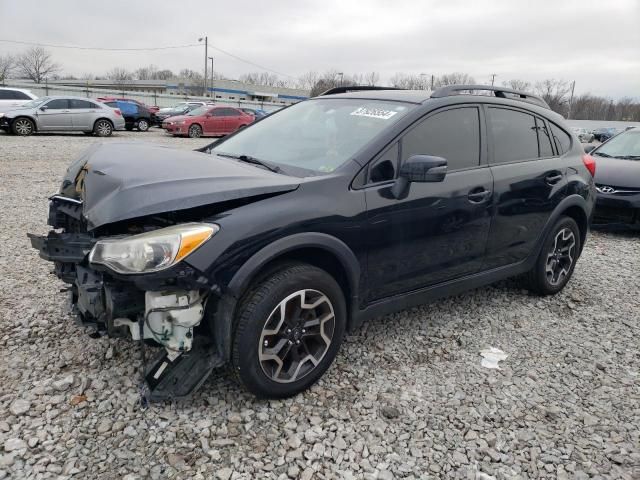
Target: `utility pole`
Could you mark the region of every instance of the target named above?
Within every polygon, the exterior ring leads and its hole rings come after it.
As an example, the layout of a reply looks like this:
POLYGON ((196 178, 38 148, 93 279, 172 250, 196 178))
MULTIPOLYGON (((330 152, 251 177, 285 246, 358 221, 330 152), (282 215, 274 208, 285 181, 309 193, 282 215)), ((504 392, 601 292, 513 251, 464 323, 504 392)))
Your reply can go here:
POLYGON ((434 87, 434 83, 435 77, 432 73, 431 78, 431 83, 430 90, 433 91, 434 87))
POLYGON ((211 94, 215 100, 214 86, 213 81, 214 83, 214 75, 213 64, 214 58, 212 57, 208 57, 211 62, 211 94))
POLYGON ((492 79, 491 84, 493 86, 494 86, 495 78, 497 75, 498 74, 491 74, 492 79))
POLYGON ((208 66, 208 36, 205 36, 198 39, 199 43, 200 42, 204 40, 205 51, 204 60, 204 81, 203 85, 204 89, 204 94, 206 94, 207 84, 208 74, 207 70, 208 66))
POLYGON ((344 74, 343 72, 339 72, 336 74, 340 76, 340 81, 339 86, 343 86, 343 80, 344 74))
POLYGON ((572 83, 571 90, 571 92, 569 104, 569 109, 567 119, 571 119, 573 100, 574 96, 575 84, 575 79, 572 83))

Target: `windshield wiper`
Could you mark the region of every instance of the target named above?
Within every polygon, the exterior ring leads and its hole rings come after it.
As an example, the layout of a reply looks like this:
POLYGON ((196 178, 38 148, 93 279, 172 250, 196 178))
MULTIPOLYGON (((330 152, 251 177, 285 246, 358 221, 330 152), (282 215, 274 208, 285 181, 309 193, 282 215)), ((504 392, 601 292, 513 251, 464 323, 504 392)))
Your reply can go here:
POLYGON ((217 155, 230 158, 233 158, 243 162, 261 166, 272 172, 277 173, 283 173, 282 169, 276 166, 270 165, 263 161, 251 156, 247 155, 238 155, 223 153, 216 153, 217 155))
POLYGON ((612 158, 612 156, 608 154, 601 152, 594 152, 595 155, 608 158, 612 158))
POLYGON ((614 158, 624 159, 635 160, 640 159, 640 155, 624 155, 622 156, 617 156, 614 158))

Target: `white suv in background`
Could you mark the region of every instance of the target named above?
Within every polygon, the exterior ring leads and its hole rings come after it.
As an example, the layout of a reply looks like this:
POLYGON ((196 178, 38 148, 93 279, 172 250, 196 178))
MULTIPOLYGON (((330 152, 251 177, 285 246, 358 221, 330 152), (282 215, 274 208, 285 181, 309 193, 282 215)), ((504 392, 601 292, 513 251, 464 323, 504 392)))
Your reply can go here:
POLYGON ((38 97, 28 90, 15 88, 0 87, 0 113, 6 112, 20 107, 21 105, 38 97))

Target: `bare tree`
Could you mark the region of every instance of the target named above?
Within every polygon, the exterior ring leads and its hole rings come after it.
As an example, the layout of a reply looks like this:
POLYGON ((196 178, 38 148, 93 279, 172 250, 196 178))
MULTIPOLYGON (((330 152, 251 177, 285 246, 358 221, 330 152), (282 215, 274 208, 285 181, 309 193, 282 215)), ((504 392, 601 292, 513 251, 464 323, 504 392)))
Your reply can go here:
POLYGON ((0 81, 4 85, 5 81, 12 73, 15 68, 16 64, 16 59, 11 55, 2 55, 0 58, 0 81))
POLYGON ((390 80, 391 86, 395 88, 407 89, 412 90, 420 90, 425 89, 426 85, 424 78, 424 76, 412 74, 396 73, 390 80))
POLYGON ((188 80, 194 81, 194 82, 198 81, 202 81, 203 77, 204 76, 200 73, 196 71, 189 69, 182 69, 179 73, 179 77, 188 80))
POLYGON ((296 85, 298 88, 306 90, 311 90, 318 80, 319 80, 320 76, 317 71, 310 71, 298 77, 296 85))
POLYGON ((39 84, 47 77, 56 73, 60 70, 60 66, 53 61, 50 53, 42 47, 32 47, 18 57, 16 64, 21 75, 39 84))
POLYGON ((476 83, 475 79, 471 76, 465 73, 457 72, 453 72, 455 73, 445 74, 437 77, 434 83, 435 87, 438 87, 452 85, 461 85, 465 84, 467 85, 476 83))
POLYGON ((362 75, 363 84, 364 84, 368 86, 375 86, 378 82, 380 78, 380 76, 377 72, 373 71, 372 72, 368 72, 362 75))
POLYGON ((128 82, 133 80, 133 74, 125 69, 119 67, 115 67, 107 73, 107 78, 114 81, 114 83, 120 84, 128 82))
POLYGON ((521 91, 532 91, 532 86, 530 82, 523 80, 516 79, 512 79, 501 83, 502 85, 511 89, 521 91))
POLYGON ((167 69, 157 71, 154 79, 159 80, 167 80, 175 77, 174 73, 171 70, 167 69))
POLYGON ((566 116, 568 112, 569 93, 571 89, 568 83, 564 80, 548 79, 541 82, 536 83, 535 88, 536 92, 546 101, 550 108, 556 112, 566 116))
POLYGON ((80 78, 83 80, 87 81, 91 81, 97 78, 96 77, 93 73, 86 72, 88 73, 83 73, 80 78))

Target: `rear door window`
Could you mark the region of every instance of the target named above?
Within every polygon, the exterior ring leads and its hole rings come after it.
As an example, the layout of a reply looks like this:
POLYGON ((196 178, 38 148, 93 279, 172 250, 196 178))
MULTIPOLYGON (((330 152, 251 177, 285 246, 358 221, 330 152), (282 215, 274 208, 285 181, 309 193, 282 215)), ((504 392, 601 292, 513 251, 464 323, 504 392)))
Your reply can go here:
POLYGON ((22 92, 15 90, 0 90, 0 100, 32 100, 29 96, 22 92))
POLYGON ((571 136, 566 132, 556 125, 551 122, 551 132, 553 136, 556 146, 560 155, 567 153, 571 147, 571 136))
POLYGON ((539 152, 536 122, 534 115, 514 110, 490 107, 488 111, 488 122, 492 133, 493 145, 493 163, 508 163, 538 158, 539 152))
POLYGON ((89 101, 75 99, 71 99, 70 102, 70 108, 75 109, 85 109, 96 108, 96 105, 89 101))
POLYGON ((538 134, 539 152, 539 157, 544 158, 554 156, 553 151, 552 144, 551 135, 544 121, 540 118, 536 117, 537 130, 538 134))
POLYGON ((464 107, 451 109, 439 112, 425 119, 402 138, 402 162, 406 161, 411 155, 429 155, 443 157, 448 161, 448 171, 477 167, 480 161, 480 130, 479 111, 477 107, 464 107))

